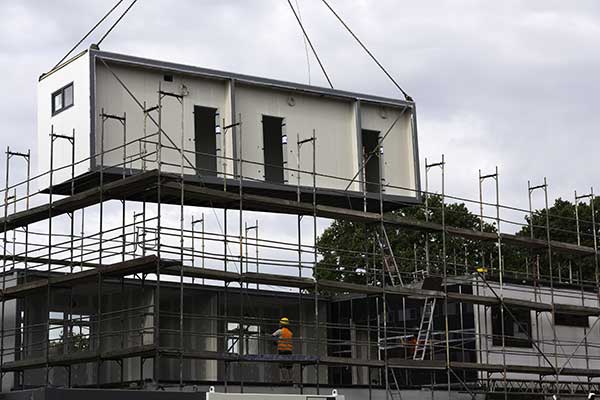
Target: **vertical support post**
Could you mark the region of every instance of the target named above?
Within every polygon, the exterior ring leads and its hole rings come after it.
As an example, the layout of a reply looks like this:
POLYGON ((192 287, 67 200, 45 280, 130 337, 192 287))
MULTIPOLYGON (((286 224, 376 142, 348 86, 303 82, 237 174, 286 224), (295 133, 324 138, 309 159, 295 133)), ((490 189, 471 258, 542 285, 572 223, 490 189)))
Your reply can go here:
MULTIPOLYGON (((74 141, 75 133, 74 129, 72 137, 56 134, 53 125, 51 126, 50 141, 50 162, 49 195, 49 203, 48 234, 48 272, 51 272, 52 247, 52 224, 53 184, 54 162, 54 141, 57 139, 67 139, 72 146, 72 157, 74 157, 74 141)), ((51 301, 50 292, 51 294, 50 282, 48 279, 47 290, 47 302, 48 308, 46 318, 46 350, 46 366, 45 370, 46 374, 46 384, 49 385, 49 374, 50 368, 49 363, 50 325, 49 312, 51 301)), ((72 163, 72 174, 74 174, 74 163, 72 163)), ((29 192, 29 185, 27 189, 29 192)))
POLYGON ((316 132, 313 128, 312 135, 312 196, 313 218, 313 273, 315 277, 314 304, 316 334, 315 343, 316 343, 317 361, 315 366, 316 374, 316 387, 318 396, 320 393, 320 367, 319 363, 320 353, 320 318, 319 314, 318 277, 316 273, 318 259, 317 238, 317 215, 316 208, 317 204, 316 191, 316 132))
MULTIPOLYGON (((224 285, 224 304, 223 315, 224 315, 223 324, 225 349, 227 352, 227 338, 229 322, 229 294, 228 290, 229 282, 225 280, 224 285)), ((224 221, 223 228, 224 246, 223 250, 224 254, 223 258, 224 260, 224 271, 227 272, 228 268, 228 221, 227 217, 228 213, 227 207, 224 207, 224 218, 223 216, 224 221)), ((228 391, 229 369, 229 364, 228 360, 224 360, 224 367, 225 371, 224 378, 224 390, 227 394, 228 391)), ((224 175, 224 182, 226 178, 224 175)))
POLYGON ((558 339, 556 329, 555 295, 554 290, 553 272, 552 253, 551 237, 549 215, 548 188, 546 176, 544 179, 544 184, 543 186, 544 190, 545 212, 546 232, 548 255, 548 260, 550 279, 550 285, 552 309, 552 323, 553 333, 554 355, 554 363, 556 372, 556 394, 559 390, 559 373, 556 369, 558 366, 558 339))
POLYGON ((530 216, 530 225, 531 237, 534 238, 534 229, 532 205, 532 192, 540 189, 544 191, 545 223, 547 248, 550 291, 550 299, 552 307, 552 324, 551 322, 553 336, 554 358, 554 366, 551 365, 555 371, 555 379, 554 394, 558 394, 559 388, 559 370, 557 369, 558 365, 558 341, 555 320, 555 305, 554 282, 554 278, 552 258, 552 251, 550 227, 548 195, 548 186, 546 177, 544 177, 543 184, 532 187, 528 181, 530 216))
MULTIPOLYGON (((205 249, 204 232, 205 220, 204 213, 202 213, 201 218, 196 220, 192 214, 191 230, 192 252, 192 266, 195 265, 195 225, 199 222, 201 225, 201 238, 200 236, 201 242, 201 268, 205 268, 205 249)), ((203 277, 201 281, 202 285, 204 285, 205 281, 203 277)), ((194 282, 194 278, 192 278, 192 285, 194 282)))
MULTIPOLYGON (((425 210, 425 219, 427 223, 430 219, 429 212, 429 195, 430 197, 429 188, 429 183, 428 178, 429 166, 427 156, 425 159, 425 191, 424 195, 425 199, 424 198, 425 210)), ((430 272, 430 265, 429 242, 429 234, 426 230, 425 234, 425 271, 428 276, 430 272)))
POLYGON ((158 171, 157 178, 157 231, 156 235, 157 247, 156 245, 157 260, 155 272, 156 276, 154 299, 154 321, 153 344, 155 349, 154 353, 153 368, 153 383, 158 384, 160 377, 160 277, 161 255, 161 219, 162 215, 161 198, 162 147, 162 98, 163 100, 161 83, 159 80, 158 91, 158 119, 157 152, 157 167, 158 171))
MULTIPOLYGON (((237 130, 239 141, 238 166, 238 178, 239 200, 239 213, 238 228, 239 236, 238 240, 239 248, 239 270, 240 274, 239 291, 240 310, 239 327, 240 328, 239 343, 240 355, 244 355, 248 349, 245 349, 245 322, 244 311, 245 294, 243 290, 243 267, 244 263, 243 250, 243 211, 243 140, 241 126, 241 113, 238 117, 238 121, 233 121, 233 129, 237 130)), ((240 369, 240 389, 243 394, 244 388, 244 369, 242 365, 240 369)), ((235 139, 235 134, 231 136, 235 139)))
MULTIPOLYGON (((98 234, 99 254, 99 264, 102 265, 103 259, 103 212, 104 208, 103 201, 104 174, 105 164, 105 124, 106 120, 104 108, 101 109, 101 147, 100 180, 100 191, 99 214, 99 230, 98 234)), ((100 375, 101 359, 100 357, 102 345, 102 279, 101 274, 98 274, 97 303, 96 329, 97 333, 96 336, 97 340, 96 351, 97 355, 96 366, 96 381, 98 388, 100 384, 100 375)))
MULTIPOLYGON (((9 197, 10 159, 14 156, 20 157, 26 160, 26 194, 25 199, 26 205, 26 209, 29 209, 30 150, 26 153, 13 152, 7 145, 6 156, 6 166, 5 170, 6 176, 4 194, 4 216, 5 220, 4 224, 3 241, 2 286, 2 292, 6 287, 7 251, 8 244, 7 237, 7 219, 9 204, 9 200, 13 202, 13 213, 17 213, 17 204, 18 200, 16 186, 13 190, 13 195, 9 197)), ((0 391, 2 391, 4 374, 2 368, 4 360, 5 322, 5 300, 2 298, 0 328, 0 391)), ((27 281, 28 261, 28 239, 29 225, 24 226, 25 235, 24 280, 27 281)), ((13 228, 13 234, 12 253, 13 257, 11 265, 11 269, 15 267, 16 243, 16 232, 13 228)), ((26 304, 27 298, 22 298, 23 307, 26 304)), ((15 329, 13 333, 16 339, 17 330, 15 329)), ((22 327, 18 332, 23 335, 22 327)), ((17 350, 15 347, 15 358, 17 350)), ((22 342, 20 347, 23 348, 22 342)), ((15 279, 18 279, 18 274, 15 279)))
MULTIPOLYGON (((577 245, 580 246, 581 244, 581 236, 579 214, 579 201, 584 198, 590 197, 590 205, 593 210, 593 195, 578 196, 576 189, 574 192, 574 207, 576 223, 576 227, 577 245)), ((585 357, 586 365, 586 369, 590 368, 589 352, 587 334, 588 336, 588 327, 583 327, 584 338, 583 336, 584 344, 585 357)), ((579 266, 579 280, 581 299, 581 305, 585 307, 585 295, 582 270, 581 263, 579 266)), ((588 385, 591 381, 591 377, 588 377, 588 385)), ((592 211, 592 222, 594 217, 592 211)))
MULTIPOLYGON (((441 171, 441 214, 442 236, 442 280, 445 294, 444 299, 444 317, 445 347, 446 369, 447 387, 448 395, 450 395, 451 385, 451 370, 449 338, 448 305, 447 297, 448 285, 448 267, 446 237, 446 228, 445 224, 446 218, 445 211, 445 157, 443 153, 440 162, 430 164, 425 158, 425 180, 426 184, 425 195, 425 209, 426 221, 429 221, 429 205, 428 201, 429 193, 429 170, 433 168, 439 167, 441 171)), ((429 237, 426 232, 426 242, 425 246, 427 270, 427 274, 430 274, 429 259, 429 245, 428 247, 429 237)), ((433 353, 433 346, 431 346, 433 353)))
MULTIPOLYGON (((301 191, 300 187, 301 181, 301 174, 300 170, 301 166, 301 162, 300 153, 302 145, 300 141, 299 133, 297 133, 296 162, 296 200, 299 204, 301 200, 301 191)), ((298 277, 302 278, 302 235, 301 230, 302 214, 297 214, 297 250, 298 272, 298 277)), ((302 313, 302 289, 298 288, 298 324, 299 330, 303 328, 302 313)))
MULTIPOLYGON (((496 200, 495 204, 496 214, 496 224, 497 242, 498 262, 499 294, 501 304, 500 308, 502 351, 503 367, 502 371, 504 391, 504 398, 508 399, 507 377, 506 360, 505 325, 503 300, 504 288, 504 276, 502 249, 500 208, 499 191, 499 178, 498 167, 496 166, 494 174, 482 175, 479 169, 479 188, 480 210, 480 229, 482 233, 484 229, 483 194, 483 183, 487 180, 492 178, 495 182, 496 200)), ((493 264, 489 266, 493 268, 493 264)))
POLYGON ((228 177, 227 170, 227 146, 226 131, 227 131, 225 119, 223 117, 222 122, 222 136, 222 142, 223 152, 222 156, 223 178, 223 191, 227 191, 227 181, 228 177))
MULTIPOLYGON (((301 201, 301 152, 303 144, 311 142, 313 145, 313 170, 314 168, 314 151, 315 147, 314 145, 315 139, 314 132, 311 138, 301 140, 299 133, 297 135, 296 162, 296 175, 297 179, 296 186, 296 199, 299 204, 301 201)), ((297 233, 298 241, 297 245, 298 267, 298 276, 302 279, 302 257, 303 253, 302 246, 302 234, 301 229, 302 215, 298 214, 297 217, 297 233)), ((302 315, 302 289, 299 289, 298 306, 299 319, 298 324, 301 328, 303 326, 302 315)), ((313 180, 313 188, 316 188, 316 182, 313 180)), ((316 197, 313 200, 316 205, 316 197)), ((316 247, 316 238, 314 244, 316 247)))
MULTIPOLYGON (((54 142, 54 125, 51 126, 50 143, 50 160, 49 183, 49 201, 48 230, 48 272, 52 271, 51 270, 52 228, 52 214, 53 192, 53 176, 54 168, 53 164, 54 142)), ((47 308, 45 317, 46 321, 45 355, 45 382, 48 387, 49 383, 49 350, 50 330, 49 313, 51 301, 50 279, 48 283, 46 291, 47 303, 47 308)))
POLYGON ((594 253, 595 279, 596 288, 596 292, 598 297, 598 304, 600 307, 600 291, 599 293, 600 285, 600 265, 598 251, 598 245, 596 224, 595 207, 595 199, 594 190, 592 186, 590 189, 590 200, 591 216, 593 237, 594 253))
MULTIPOLYGON (((389 367, 388 352, 388 333, 387 329, 388 319, 387 305, 386 286, 387 286, 385 270, 386 268, 384 259, 386 255, 383 251, 383 246, 382 249, 382 261, 381 278, 383 293, 382 292, 383 322, 383 332, 384 354, 384 369, 385 391, 385 399, 388 400, 390 397, 389 367)), ((381 161, 379 164, 379 180, 378 184, 379 190, 379 206, 380 228, 385 236, 384 212, 383 191, 384 191, 383 187, 384 183, 382 176, 383 167, 381 161)), ((382 138, 379 138, 378 143, 378 148, 383 149, 381 146, 382 138)))
MULTIPOLYGON (((245 223, 244 233, 245 241, 245 248, 246 272, 249 272, 250 256, 249 258, 248 249, 249 244, 248 235, 248 231, 255 230, 255 251, 256 255, 255 264, 257 273, 259 272, 258 267, 258 244, 259 246, 258 239, 258 219, 253 226, 249 226, 245 223)), ((259 285, 257 282, 256 287, 258 291, 259 285)), ((247 288, 249 287, 248 282, 245 287, 247 288)))
MULTIPOLYGON (((4 292, 6 285, 7 249, 7 229, 8 203, 10 164, 10 147, 7 146, 6 155, 6 168, 4 196, 4 220, 3 245, 2 288, 2 292, 4 292)), ((2 297, 0 336, 0 392, 3 387, 3 374, 2 370, 4 365, 5 317, 5 299, 2 297)))
POLYGON ((184 269, 184 252, 185 238, 184 233, 185 213, 185 168, 184 164, 185 154, 185 127, 184 123, 185 119, 185 107, 183 94, 176 97, 180 104, 181 108, 180 135, 181 135, 180 146, 180 211, 180 266, 179 297, 179 383, 180 391, 184 390, 184 357, 185 348, 184 343, 184 269))
MULTIPOLYGON (((119 319, 121 330, 120 336, 122 349, 124 348, 127 334, 125 332, 125 325, 124 310, 126 306, 124 288, 124 277, 120 277, 121 310, 119 313, 120 318, 119 319)), ((121 261, 125 262, 126 246, 126 199, 124 195, 121 201, 121 261)), ((124 112, 121 121, 123 133, 122 165, 122 174, 121 178, 125 179, 126 175, 125 171, 127 158, 127 143, 126 112, 124 112)), ((119 360, 120 378, 122 383, 124 379, 124 359, 119 360)))
MULTIPOLYGON (((26 157, 27 162, 26 191, 26 210, 29 210, 30 206, 30 191, 31 169, 31 151, 28 149, 26 157)), ((27 282, 28 265, 29 239, 29 225, 25 225, 25 252, 24 269, 25 267, 24 276, 24 282, 27 282)))

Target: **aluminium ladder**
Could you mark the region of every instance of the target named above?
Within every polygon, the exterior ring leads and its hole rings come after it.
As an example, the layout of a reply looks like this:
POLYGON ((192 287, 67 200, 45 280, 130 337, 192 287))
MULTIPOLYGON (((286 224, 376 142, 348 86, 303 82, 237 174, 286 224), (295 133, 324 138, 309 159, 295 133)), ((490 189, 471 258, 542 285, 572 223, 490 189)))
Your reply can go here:
POLYGON ((391 282, 391 286, 403 286, 403 283, 399 268, 397 264, 396 259, 393 253, 385 227, 382 225, 380 229, 381 233, 377 232, 376 233, 377 240, 383 254, 383 266, 389 277, 391 282))
POLYGON ((402 393, 401 395, 401 390, 398 379, 395 373, 394 368, 389 368, 389 371, 392 378, 392 382, 389 382, 389 386, 388 391, 391 400, 403 400, 402 393))
POLYGON ((432 298, 426 297, 424 303, 423 312, 421 318, 420 326, 417 337, 413 357, 414 360, 424 360, 431 332, 434 312, 436 303, 436 298, 432 298))

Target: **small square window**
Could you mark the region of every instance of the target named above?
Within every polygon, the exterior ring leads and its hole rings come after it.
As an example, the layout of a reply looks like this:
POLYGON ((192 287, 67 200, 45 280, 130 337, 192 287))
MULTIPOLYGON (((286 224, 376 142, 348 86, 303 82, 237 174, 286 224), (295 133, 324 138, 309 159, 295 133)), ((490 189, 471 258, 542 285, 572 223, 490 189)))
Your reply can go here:
POLYGON ((52 114, 53 116, 73 106, 74 102, 74 98, 73 83, 70 83, 52 94, 51 98, 52 114))

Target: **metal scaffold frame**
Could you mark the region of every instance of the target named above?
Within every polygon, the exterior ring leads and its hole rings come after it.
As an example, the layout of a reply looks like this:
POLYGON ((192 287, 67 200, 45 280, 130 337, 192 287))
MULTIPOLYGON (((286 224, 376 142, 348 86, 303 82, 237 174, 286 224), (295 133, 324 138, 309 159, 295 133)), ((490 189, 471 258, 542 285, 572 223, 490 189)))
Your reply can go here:
MULTIPOLYGON (((74 172, 88 160, 75 160, 75 130, 70 137, 50 130, 49 172, 31 177, 31 154, 6 151, 3 230, 0 366, 2 382, 13 372, 20 387, 28 386, 28 371, 43 370, 43 386, 55 385, 62 379, 57 370, 66 369, 66 386, 75 386, 78 365, 94 365, 93 386, 130 386, 132 374, 140 385, 173 385, 181 390, 194 383, 184 372, 193 361, 215 366, 215 377, 225 388, 258 383, 245 370, 251 366, 290 362, 299 365, 298 390, 319 392, 338 373, 373 389, 384 389, 386 398, 401 398, 403 389, 423 389, 467 392, 473 398, 486 391, 503 394, 507 400, 515 392, 554 394, 589 391, 597 387, 600 342, 590 335, 600 316, 598 254, 594 194, 575 195, 575 243, 553 240, 547 183, 528 187, 529 210, 500 205, 498 168, 493 174, 479 176, 479 199, 474 201, 451 196, 446 193, 446 160, 425 165, 424 205, 410 206, 423 212, 423 221, 386 210, 384 191, 394 187, 384 180, 380 161, 379 182, 367 182, 362 173, 350 179, 363 189, 363 204, 357 209, 320 204, 317 183, 319 179, 342 179, 317 172, 318 132, 296 132, 296 146, 287 148, 297 165, 285 165, 290 186, 296 189, 294 201, 248 192, 245 170, 258 162, 244 158, 242 114, 220 120, 214 135, 220 135, 223 152, 216 156, 223 187, 206 185, 203 172, 191 162, 196 152, 186 149, 184 120, 186 93, 165 92, 158 83, 156 107, 140 101, 104 60, 107 69, 140 109, 144 130, 138 139, 128 133, 127 114, 99 112, 100 144, 90 185, 74 172), (276 324, 278 316, 258 312, 257 298, 267 295, 282 301, 272 307, 295 314, 297 354, 290 356, 253 352, 255 348, 267 349, 271 339, 267 328, 276 324), (319 241, 319 218, 344 220, 358 225, 365 234, 364 249, 326 248, 319 241), (297 241, 269 238, 267 224, 248 212, 265 210, 295 215, 297 241), (560 339, 556 327, 556 315, 570 312, 597 319, 577 342, 560 339), (479 229, 452 226, 450 201, 461 201, 478 210, 479 229), (180 106, 179 144, 166 132, 163 113, 172 103, 180 106), (500 231, 514 221, 502 217, 510 212, 528 216, 530 238, 500 231), (332 250, 361 266, 342 272, 319 255, 332 250), (15 185, 10 178, 10 158, 19 156, 27 161, 26 178, 15 185), (69 165, 55 166, 55 140, 63 140, 72 147, 69 165), (393 248, 393 239, 406 232, 416 233, 410 256, 393 248), (543 226, 535 226, 532 193, 544 190, 543 226), (200 312, 189 296, 218 292, 209 312, 200 312), (504 262, 513 247, 525 254, 526 274, 504 262), (553 258, 558 254, 569 255, 568 279, 554 273, 553 258), (378 211, 368 211, 366 183, 378 184, 378 211), (429 192, 429 173, 435 168, 441 171, 441 193, 429 192), (536 335, 517 317, 522 309, 535 312, 536 335), (511 346, 511 329, 521 332, 530 352, 511 346), (489 179, 495 182, 495 202, 484 202, 483 186, 489 179), (114 124, 123 133, 119 145, 105 146, 106 134, 116 132, 114 124), (84 315, 77 300, 88 293, 94 311, 84 315), (303 169, 301 153, 305 144, 310 144, 312 163, 303 169), (582 219, 579 210, 584 199, 590 200, 591 220, 582 219), (30 310, 43 292, 43 319, 30 310), (582 259, 593 259, 594 279, 584 273, 582 259), (6 305, 15 305, 14 327, 8 328, 6 305), (165 366, 177 365, 177 378, 164 380, 165 366), (492 314, 499 310, 500 334, 494 333, 492 314), (236 153, 227 154, 227 139, 236 137, 236 153), (511 364, 512 357, 532 358, 531 364, 511 364), (47 188, 31 193, 31 185, 48 180, 47 188), (312 234, 303 233, 305 217, 312 218, 312 234), (195 349, 195 337, 212 345, 195 349), (553 336, 548 339, 541 329, 550 324, 553 336), (178 153, 178 164, 163 155, 167 153, 178 153), (56 176, 68 174, 67 182, 55 183, 56 176), (165 306, 170 295, 176 295, 176 305, 165 306), (206 212, 195 208, 204 207, 214 214, 215 224, 206 212), (58 311, 59 298, 64 299, 66 307, 58 311), (487 206, 495 209, 494 215, 485 215, 487 206), (512 283, 531 279, 530 286, 512 283), (207 332, 193 328, 202 322, 207 332), (439 196, 439 210, 431 200, 439 196), (534 300, 526 299, 531 286, 534 300), (544 230, 544 240, 534 235, 544 230), (496 231, 485 228, 491 221, 496 231)), ((361 171, 372 157, 381 157, 386 132, 370 154, 363 153, 361 171)), ((273 383, 263 372, 263 383, 273 383)))

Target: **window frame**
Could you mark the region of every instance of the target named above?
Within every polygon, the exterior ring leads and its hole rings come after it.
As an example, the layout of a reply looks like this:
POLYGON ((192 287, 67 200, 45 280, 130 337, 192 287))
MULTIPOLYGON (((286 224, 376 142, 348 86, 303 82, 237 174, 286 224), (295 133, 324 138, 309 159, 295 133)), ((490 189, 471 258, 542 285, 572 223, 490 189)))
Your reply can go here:
POLYGON ((74 82, 70 82, 59 89, 55 91, 51 94, 51 112, 52 116, 58 115, 60 113, 74 106, 74 99, 75 95, 74 88, 74 82), (72 92, 72 97, 71 104, 65 106, 65 90, 71 86, 72 92), (58 109, 55 109, 55 98, 57 95, 61 95, 61 103, 62 107, 58 109))
MULTIPOLYGON (((260 341, 261 329, 259 325, 243 324, 244 328, 243 335, 243 350, 245 355, 255 355, 260 354, 260 341), (257 347, 251 350, 254 351, 249 351, 251 343, 257 347)), ((238 322, 232 322, 226 321, 226 339, 225 343, 226 349, 226 353, 233 354, 240 354, 240 343, 242 340, 242 329, 241 331, 242 324, 238 322)))
POLYGON ((554 312, 554 325, 559 326, 571 327, 588 328, 590 327, 589 316, 578 315, 574 315, 566 313, 562 313, 554 312))
POLYGON ((500 310, 501 306, 490 306, 491 312, 492 344, 494 346, 502 346, 501 315, 504 315, 504 343, 506 347, 528 348, 532 348, 533 344, 529 337, 531 337, 532 329, 531 310, 524 308, 512 309, 513 314, 518 318, 521 325, 525 324, 528 331, 526 334, 527 338, 517 336, 522 332, 515 332, 515 321, 511 315, 507 312, 502 314, 500 310))

